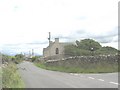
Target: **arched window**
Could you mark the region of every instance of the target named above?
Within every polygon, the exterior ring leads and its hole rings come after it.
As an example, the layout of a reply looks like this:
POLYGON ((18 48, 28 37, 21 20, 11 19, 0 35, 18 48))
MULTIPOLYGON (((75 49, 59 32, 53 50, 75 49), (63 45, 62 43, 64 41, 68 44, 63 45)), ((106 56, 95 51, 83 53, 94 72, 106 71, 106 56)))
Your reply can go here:
POLYGON ((60 49, 56 48, 56 54, 59 54, 59 50, 60 49))

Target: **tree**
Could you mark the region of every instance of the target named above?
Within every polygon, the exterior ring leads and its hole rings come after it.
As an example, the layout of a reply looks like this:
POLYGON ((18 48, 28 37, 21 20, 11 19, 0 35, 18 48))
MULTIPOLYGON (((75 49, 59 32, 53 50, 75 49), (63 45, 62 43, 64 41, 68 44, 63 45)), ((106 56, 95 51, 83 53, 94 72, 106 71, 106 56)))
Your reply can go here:
POLYGON ((2 63, 9 62, 10 60, 9 56, 4 54, 2 54, 2 63))
POLYGON ((75 55, 79 56, 83 55, 81 56, 95 55, 101 55, 102 54, 103 55, 114 54, 118 53, 118 50, 112 47, 106 46, 107 47, 102 47, 98 42, 92 39, 85 39, 80 41, 76 40, 76 45, 69 45, 65 46, 65 50, 64 51, 66 55, 77 56, 75 55))
POLYGON ((106 47, 103 47, 97 50, 96 53, 97 54, 114 54, 118 53, 118 50, 114 48, 109 46, 104 46, 106 47))
POLYGON ((35 56, 31 58, 32 60, 33 63, 36 59, 37 61, 37 57, 35 56))
POLYGON ((20 54, 18 54, 14 56, 18 59, 23 59, 24 55, 20 54))
POLYGON ((24 60, 24 55, 20 54, 16 54, 18 55, 15 55, 15 61, 13 61, 17 64, 24 60))
POLYGON ((72 56, 76 55, 76 52, 78 48, 74 45, 67 45, 66 47, 65 45, 65 50, 64 51, 66 55, 71 55, 72 56))
POLYGON ((77 40, 76 43, 78 48, 81 49, 87 50, 91 51, 92 48, 94 51, 101 48, 102 46, 96 41, 92 39, 85 39, 80 41, 77 40))

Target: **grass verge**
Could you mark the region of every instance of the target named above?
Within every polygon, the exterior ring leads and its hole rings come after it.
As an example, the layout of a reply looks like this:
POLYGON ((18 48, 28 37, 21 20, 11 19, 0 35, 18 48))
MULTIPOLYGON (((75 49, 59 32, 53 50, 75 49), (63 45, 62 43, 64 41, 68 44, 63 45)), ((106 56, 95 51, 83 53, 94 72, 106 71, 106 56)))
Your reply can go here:
POLYGON ((68 66, 70 67, 66 66, 50 66, 40 63, 34 63, 35 65, 41 68, 49 70, 57 71, 71 73, 107 73, 118 72, 118 65, 113 65, 105 64, 107 65, 98 64, 94 65, 96 64, 83 65, 78 67, 74 67, 70 66, 72 67, 68 66))
POLYGON ((25 87, 24 83, 21 78, 18 71, 17 72, 17 68, 16 64, 12 63, 8 64, 8 66, 2 69, 2 73, 3 71, 2 76, 2 87, 5 88, 24 88, 25 87))
POLYGON ((0 89, 2 89, 2 68, 0 66, 0 89))

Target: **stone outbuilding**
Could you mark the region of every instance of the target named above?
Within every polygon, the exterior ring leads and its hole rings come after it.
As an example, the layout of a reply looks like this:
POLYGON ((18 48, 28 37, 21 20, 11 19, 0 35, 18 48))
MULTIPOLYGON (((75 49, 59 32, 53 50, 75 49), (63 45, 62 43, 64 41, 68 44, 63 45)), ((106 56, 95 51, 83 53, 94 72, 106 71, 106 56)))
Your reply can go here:
POLYGON ((49 59, 56 59, 64 57, 64 53, 65 55, 64 50, 64 46, 71 44, 69 43, 63 43, 59 42, 59 38, 55 38, 55 41, 54 42, 50 41, 49 42, 49 46, 47 48, 43 48, 43 54, 44 58, 49 59))

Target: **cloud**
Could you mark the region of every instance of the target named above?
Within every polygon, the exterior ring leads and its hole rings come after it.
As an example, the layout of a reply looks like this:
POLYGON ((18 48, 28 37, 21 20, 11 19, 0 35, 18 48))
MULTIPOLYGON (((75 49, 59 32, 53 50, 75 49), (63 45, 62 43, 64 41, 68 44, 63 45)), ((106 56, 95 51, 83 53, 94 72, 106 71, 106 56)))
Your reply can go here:
POLYGON ((88 18, 85 16, 80 16, 82 17, 77 17, 74 19, 81 20, 86 20, 88 18))
POLYGON ((118 42, 118 29, 116 27, 114 28, 110 31, 104 31, 101 33, 97 33, 95 34, 91 32, 85 31, 76 31, 76 35, 73 36, 78 36, 78 34, 80 38, 91 38, 96 40, 101 43, 107 43, 114 42, 118 42))
POLYGON ((102 33, 98 35, 92 35, 91 37, 97 40, 101 43, 107 43, 114 42, 118 42, 118 30, 119 29, 115 28, 113 30, 102 33))
POLYGON ((42 48, 46 47, 48 44, 48 32, 52 32, 52 36, 51 40, 54 40, 55 37, 59 37, 61 42, 71 42, 75 40, 80 40, 86 38, 92 38, 102 43, 117 42, 117 37, 118 39, 115 29, 112 31, 113 28, 117 25, 118 17, 118 10, 117 4, 118 6, 118 0, 99 0, 101 1, 93 0, 42 0, 16 0, 8 1, 10 0, 5 0, 1 2, 0 3, 0 31, 1 29, 0 36, 0 44, 1 46, 3 51, 7 52, 7 50, 16 53, 23 51, 27 52, 28 51, 33 48, 34 48, 37 53, 41 53, 42 55, 42 48))
MULTIPOLYGON (((79 30, 72 31, 71 33, 65 34, 55 34, 53 37, 52 35, 52 40, 53 42, 55 37, 56 38, 58 37, 60 40, 60 42, 75 42, 75 40, 81 40, 86 38, 90 38, 95 40, 104 45, 107 45, 107 43, 111 43, 116 42, 114 43, 118 42, 118 32, 116 28, 114 28, 114 29, 110 31, 106 31, 103 33, 96 34, 92 34, 92 32, 88 32, 88 31, 83 29, 79 30)), ((10 44, 4 44, 2 47, 3 52, 5 53, 9 53, 11 54, 24 52, 27 53, 31 50, 34 49, 36 54, 42 55, 42 52, 43 48, 47 47, 48 46, 48 42, 47 38, 46 40, 42 40, 36 39, 38 40, 34 40, 30 42, 30 41, 26 43, 22 43, 10 44)))
POLYGON ((83 30, 76 30, 67 35, 68 36, 62 35, 57 35, 53 38, 58 37, 64 41, 70 42, 69 41, 81 40, 87 38, 89 38, 94 39, 100 43, 107 43, 114 42, 118 42, 118 30, 115 26, 115 28, 112 29, 114 30, 109 31, 105 31, 101 33, 97 33, 95 34, 91 32, 89 32, 86 30, 81 29, 83 30))
POLYGON ((49 42, 47 41, 42 42, 38 41, 35 41, 30 43, 26 43, 24 44, 31 45, 38 45, 47 44, 49 42))
POLYGON ((30 52, 33 48, 35 52, 37 55, 42 55, 42 51, 43 47, 46 47, 48 45, 47 42, 37 42, 39 43, 35 42, 30 42, 32 43, 25 43, 11 44, 4 44, 2 47, 2 53, 9 54, 10 55, 14 55, 18 53, 22 53, 20 52, 28 54, 29 52, 29 50, 30 52))

